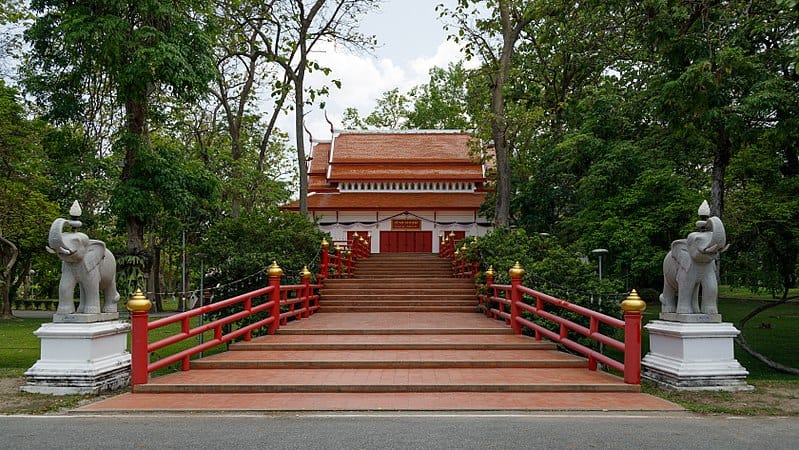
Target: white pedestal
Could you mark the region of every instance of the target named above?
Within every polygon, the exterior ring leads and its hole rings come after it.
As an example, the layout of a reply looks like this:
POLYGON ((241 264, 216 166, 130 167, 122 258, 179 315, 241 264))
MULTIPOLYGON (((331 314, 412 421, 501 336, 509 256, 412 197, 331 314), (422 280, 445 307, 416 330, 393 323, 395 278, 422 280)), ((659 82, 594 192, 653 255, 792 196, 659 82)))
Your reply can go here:
POLYGON ((642 359, 643 377, 653 381, 663 388, 687 391, 709 390, 742 391, 753 390, 752 386, 746 384, 745 379, 749 372, 734 358, 733 340, 740 332, 730 323, 689 323, 654 320, 643 327, 650 333, 650 352, 642 359))
POLYGON ((27 392, 57 395, 80 394, 95 394, 105 391, 115 390, 129 385, 131 372, 131 355, 127 351, 127 335, 131 327, 129 323, 116 320, 111 321, 88 323, 46 323, 33 333, 41 339, 41 357, 25 374, 28 382, 20 388, 27 392))

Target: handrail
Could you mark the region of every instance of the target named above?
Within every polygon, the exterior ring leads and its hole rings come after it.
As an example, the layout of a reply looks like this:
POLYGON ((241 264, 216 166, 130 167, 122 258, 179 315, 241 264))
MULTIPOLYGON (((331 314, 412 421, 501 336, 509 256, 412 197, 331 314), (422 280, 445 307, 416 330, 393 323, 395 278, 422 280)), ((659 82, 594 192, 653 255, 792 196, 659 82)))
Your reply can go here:
POLYGON ((493 267, 486 272, 486 284, 482 286, 485 293, 480 295, 480 302, 486 309, 486 315, 505 320, 515 334, 521 334, 524 328, 530 329, 536 340, 547 338, 587 357, 589 370, 596 370, 599 362, 624 374, 624 382, 628 384, 640 384, 641 370, 641 325, 642 315, 645 305, 634 291, 621 305, 624 312, 624 321, 537 291, 522 285, 523 268, 517 263, 509 272, 511 285, 493 284, 493 267), (622 352, 624 356, 622 363, 576 341, 569 336, 570 331, 622 352), (589 326, 585 326, 546 310, 546 305, 551 305, 588 318, 589 326), (620 341, 599 331, 602 324, 624 331, 624 341, 620 341), (553 331, 525 317, 524 312, 558 326, 558 332, 553 331))
MULTIPOLYGON (((147 384, 151 372, 180 361, 182 371, 190 370, 190 358, 197 354, 240 337, 247 341, 251 340, 253 330, 268 326, 268 334, 275 334, 280 326, 286 324, 289 319, 302 320, 319 310, 319 290, 323 284, 310 282, 311 274, 305 267, 302 272, 302 284, 280 285, 283 270, 274 263, 268 270, 268 286, 238 296, 149 322, 149 311, 151 304, 139 291, 128 303, 127 307, 131 311, 132 333, 131 344, 132 364, 131 385, 134 392, 136 385, 147 384), (150 363, 150 356, 153 352, 209 331, 213 331, 213 339, 150 363), (191 327, 192 318, 230 307, 239 308, 238 311, 199 326, 191 327), (180 323, 180 333, 149 343, 149 332, 176 323, 180 323), (268 317, 225 333, 223 327, 261 312, 268 312, 268 317), (263 297, 268 297, 267 301, 253 306, 254 300, 263 297)), ((354 259, 350 258, 347 262, 346 276, 351 276, 354 271, 354 259)), ((327 242, 323 241, 323 266, 327 261, 327 242)))

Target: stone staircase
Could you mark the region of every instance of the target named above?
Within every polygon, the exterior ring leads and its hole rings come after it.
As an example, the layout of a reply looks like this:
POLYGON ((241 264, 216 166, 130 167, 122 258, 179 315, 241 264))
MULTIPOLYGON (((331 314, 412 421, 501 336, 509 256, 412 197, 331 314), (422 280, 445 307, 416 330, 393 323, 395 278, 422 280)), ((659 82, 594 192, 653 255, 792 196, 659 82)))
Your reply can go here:
POLYGON ((554 344, 512 334, 505 324, 474 312, 478 301, 471 281, 453 279, 447 262, 427 253, 396 255, 375 255, 358 263, 356 279, 324 281, 319 314, 281 327, 277 334, 231 345, 229 351, 192 361, 191 370, 154 378, 127 394, 81 408, 84 412, 119 411, 262 411, 357 410, 657 410, 680 409, 671 403, 640 393, 639 386, 624 384, 620 378, 603 372, 589 371, 585 359, 558 351, 554 344))
POLYGON ((474 312, 477 303, 475 287, 470 280, 458 279, 451 276, 452 270, 449 262, 433 254, 401 253, 397 254, 376 254, 365 260, 359 262, 354 279, 331 279, 326 281, 320 294, 324 301, 322 305, 324 312, 474 312))

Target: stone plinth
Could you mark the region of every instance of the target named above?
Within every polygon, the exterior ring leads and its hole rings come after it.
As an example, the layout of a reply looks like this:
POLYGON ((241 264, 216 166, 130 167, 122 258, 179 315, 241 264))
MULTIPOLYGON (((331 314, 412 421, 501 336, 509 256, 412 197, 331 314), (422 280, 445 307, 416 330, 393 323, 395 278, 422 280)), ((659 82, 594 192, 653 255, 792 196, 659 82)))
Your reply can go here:
POLYGON ((737 391, 753 390, 752 386, 746 384, 745 379, 749 372, 734 358, 733 340, 740 332, 730 323, 690 323, 655 320, 644 326, 650 335, 650 352, 642 359, 643 377, 653 381, 663 388, 687 391, 712 390, 737 391))
POLYGON ((101 392, 114 390, 130 385, 131 354, 126 351, 127 335, 131 328, 129 323, 116 320, 101 322, 79 323, 46 323, 33 333, 41 339, 41 357, 25 374, 28 382, 20 388, 27 392, 57 395, 80 394, 96 394, 101 392))
POLYGON ((119 312, 114 312, 112 313, 84 314, 79 313, 63 314, 53 314, 53 322, 68 323, 90 323, 119 320, 119 312))

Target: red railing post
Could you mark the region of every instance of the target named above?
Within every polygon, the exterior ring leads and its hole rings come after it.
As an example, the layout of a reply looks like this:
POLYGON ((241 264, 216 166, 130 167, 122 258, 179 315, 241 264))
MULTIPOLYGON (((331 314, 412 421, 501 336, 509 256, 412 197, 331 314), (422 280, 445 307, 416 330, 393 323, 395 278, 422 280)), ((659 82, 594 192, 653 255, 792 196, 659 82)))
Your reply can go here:
POLYGON ((277 265, 276 261, 273 261, 272 265, 267 269, 269 285, 275 287, 270 293, 270 301, 274 302, 271 308, 270 316, 274 318, 268 329, 268 334, 272 335, 276 333, 280 325, 280 301, 281 297, 280 286, 280 281, 284 271, 277 265))
POLYGON ((311 274, 306 265, 301 272, 302 279, 304 286, 304 298, 302 304, 304 310, 300 318, 310 318, 310 298, 312 294, 312 291, 310 287, 310 282, 311 274))
POLYGON ((353 260, 353 253, 351 249, 347 249, 349 250, 346 250, 346 270, 347 278, 351 278, 352 274, 353 260))
POLYGON ((337 278, 341 278, 342 274, 342 262, 343 264, 342 255, 342 248, 338 245, 334 248, 336 249, 337 263, 337 278))
POLYGON ((325 279, 327 278, 329 274, 328 270, 329 264, 329 244, 327 240, 323 238, 321 245, 322 245, 321 261, 320 274, 320 278, 325 279))
POLYGON ((511 327, 514 334, 521 334, 521 324, 516 320, 520 315, 520 311, 519 304, 522 300, 522 295, 518 288, 521 286, 523 276, 525 271, 517 260, 515 265, 508 271, 511 279, 511 294, 510 315, 511 327))
POLYGON ((132 390, 136 385, 148 383, 149 373, 148 369, 149 361, 148 344, 149 346, 148 329, 149 316, 148 312, 151 307, 151 303, 142 293, 138 288, 135 293, 127 302, 126 307, 130 312, 132 328, 131 347, 131 384, 132 390))
POLYGON ((491 313, 491 301, 490 299, 492 291, 492 286, 494 282, 494 278, 496 273, 493 268, 493 265, 489 265, 489 269, 485 271, 486 279, 486 292, 482 299, 485 299, 485 315, 490 317, 491 313))
POLYGON ((632 290, 631 294, 621 303, 621 307, 624 312, 624 323, 625 335, 624 344, 625 348, 624 355, 624 382, 628 384, 640 384, 641 372, 641 337, 642 313, 646 308, 646 304, 639 296, 635 290, 632 290))

